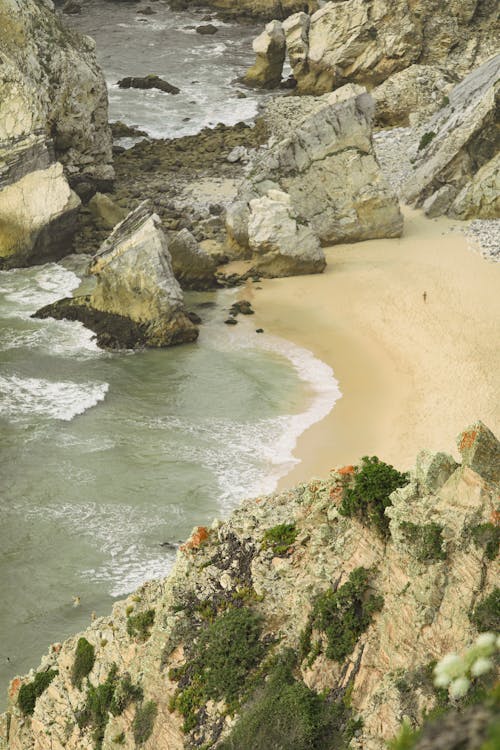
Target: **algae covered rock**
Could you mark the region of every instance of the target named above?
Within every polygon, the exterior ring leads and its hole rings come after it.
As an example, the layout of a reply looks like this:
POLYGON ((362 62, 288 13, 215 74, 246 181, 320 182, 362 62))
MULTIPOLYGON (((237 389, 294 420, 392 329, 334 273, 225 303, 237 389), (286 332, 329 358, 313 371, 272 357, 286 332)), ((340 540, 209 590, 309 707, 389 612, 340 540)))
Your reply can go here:
POLYGON ((184 308, 182 291, 174 275, 166 240, 159 218, 150 210, 148 203, 144 202, 115 227, 108 239, 104 242, 89 269, 96 281, 94 290, 88 296, 62 300, 39 310, 36 317, 60 317, 79 320, 96 332, 98 344, 107 348, 162 347, 194 341, 198 335, 198 330, 188 317, 184 308))

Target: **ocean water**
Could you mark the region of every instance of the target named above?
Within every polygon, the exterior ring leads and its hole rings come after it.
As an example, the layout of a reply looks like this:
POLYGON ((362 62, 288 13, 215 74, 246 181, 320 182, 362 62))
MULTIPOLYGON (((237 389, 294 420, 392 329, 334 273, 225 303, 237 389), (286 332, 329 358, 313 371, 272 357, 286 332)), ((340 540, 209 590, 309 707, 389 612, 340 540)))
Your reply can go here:
MULTIPOLYGON (((128 593, 147 579, 166 575, 174 562, 177 544, 188 536, 193 526, 226 516, 243 498, 274 490, 277 482, 294 464, 293 449, 301 432, 328 412, 340 394, 332 371, 308 352, 273 336, 256 334, 250 316, 233 328, 222 324, 236 291, 187 294, 188 307, 199 313, 204 321, 198 343, 160 351, 108 353, 97 348, 90 332, 77 322, 31 319, 33 311, 75 290, 86 261, 78 256, 56 263, 0 273, 0 708, 3 704, 9 679, 37 665, 48 645, 86 627, 92 612, 107 613, 114 599, 128 593), (81 606, 73 608, 74 596, 80 596, 81 606)), ((199 86, 196 107, 182 97, 111 91, 112 117, 170 137, 196 125, 182 122, 188 105, 198 128, 214 120, 236 121, 253 115, 258 97, 228 101, 236 89, 231 82, 252 56, 248 49, 256 28, 222 24, 218 39, 178 31, 193 22, 193 15, 170 14, 163 3, 153 3, 158 14, 141 23, 128 3, 94 2, 74 23, 97 38, 99 56, 110 82, 125 74, 156 72, 178 85, 206 74, 205 63, 214 88, 199 86), (178 62, 182 49, 186 61, 178 68, 167 60, 176 44, 178 62), (222 43, 225 51, 208 55, 222 43), (158 59, 165 59, 165 69, 158 67, 158 59)))

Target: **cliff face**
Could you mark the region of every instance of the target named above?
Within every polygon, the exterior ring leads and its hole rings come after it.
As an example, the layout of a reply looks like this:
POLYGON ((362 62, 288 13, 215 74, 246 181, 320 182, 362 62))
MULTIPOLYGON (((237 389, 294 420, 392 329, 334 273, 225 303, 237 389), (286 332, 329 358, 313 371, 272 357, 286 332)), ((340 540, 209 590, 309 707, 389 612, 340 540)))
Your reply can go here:
MULTIPOLYGON (((53 646, 37 671, 49 677, 31 675, 11 681, 9 711, 3 718, 0 746, 4 750, 140 747, 157 750, 209 746, 246 750, 277 745, 259 743, 263 721, 259 721, 251 742, 241 739, 251 717, 270 690, 264 712, 287 737, 296 729, 296 717, 289 707, 329 712, 323 727, 341 748, 341 734, 353 749, 381 750, 405 717, 416 723, 438 698, 429 675, 429 662, 467 645, 484 625, 484 601, 498 581, 498 495, 500 475, 500 444, 484 425, 478 423, 460 435, 461 466, 445 454, 420 453, 410 478, 393 474, 391 481, 405 486, 393 492, 385 517, 368 510, 369 521, 345 516, 346 489, 354 487, 354 467, 331 472, 329 477, 280 494, 249 501, 226 522, 214 522, 211 529, 198 528, 188 543, 181 547, 173 573, 166 580, 148 583, 125 601, 116 604, 110 617, 96 619, 83 635, 53 646), (51 682, 26 709, 26 687, 44 679, 51 682), (287 715, 279 715, 279 695, 286 695, 287 715), (325 690, 330 699, 326 704, 316 695, 325 690)), ((487 628, 497 627, 497 611, 487 628)), ((297 741, 284 747, 310 747, 297 741)))
POLYGON ((238 0, 238 3, 233 0, 207 0, 202 2, 202 0, 171 0, 170 5, 171 9, 187 9, 191 7, 199 5, 204 6, 209 6, 225 14, 233 16, 247 16, 265 19, 281 19, 300 11, 305 11, 311 13, 317 10, 319 3, 315 0, 238 0))
POLYGON ((0 265, 8 267, 60 257, 69 251, 75 211, 80 202, 71 188, 82 195, 111 184, 114 175, 111 163, 111 135, 107 121, 107 94, 105 81, 95 59, 93 41, 69 31, 61 23, 50 0, 0 0, 0 265))

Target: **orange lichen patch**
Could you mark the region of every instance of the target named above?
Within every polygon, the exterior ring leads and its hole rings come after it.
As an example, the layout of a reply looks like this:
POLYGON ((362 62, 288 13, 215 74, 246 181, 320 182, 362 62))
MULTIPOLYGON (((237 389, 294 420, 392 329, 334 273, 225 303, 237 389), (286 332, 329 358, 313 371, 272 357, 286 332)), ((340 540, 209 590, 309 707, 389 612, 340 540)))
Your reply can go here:
POLYGON ((355 467, 352 465, 347 465, 337 470, 338 472, 341 476, 351 475, 355 472, 355 467))
POLYGON ((476 439, 478 434, 478 430, 471 430, 463 433, 460 442, 459 447, 460 453, 472 447, 476 439))
POLYGON ((198 549, 208 538, 209 534, 206 527, 199 526, 188 541, 183 545, 179 546, 182 552, 186 552, 194 549, 198 549))
POLYGON ((21 679, 18 676, 11 681, 9 688, 9 699, 13 699, 19 690, 20 687, 22 683, 21 679))
POLYGON ((500 511, 495 510, 491 513, 490 517, 489 522, 495 526, 500 526, 500 511))

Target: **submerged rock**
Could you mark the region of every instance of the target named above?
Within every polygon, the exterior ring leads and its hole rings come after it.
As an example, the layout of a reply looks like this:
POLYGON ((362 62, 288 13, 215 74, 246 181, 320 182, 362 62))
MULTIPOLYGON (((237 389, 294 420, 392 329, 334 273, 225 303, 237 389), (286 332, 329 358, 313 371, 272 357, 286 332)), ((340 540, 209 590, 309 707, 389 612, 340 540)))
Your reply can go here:
POLYGON ((164 80, 155 74, 150 74, 143 77, 126 77, 118 81, 118 87, 123 88, 152 89, 157 89, 164 92, 175 95, 180 93, 180 89, 164 80))
POLYGON ((89 296, 62 300, 39 310, 35 317, 53 317, 80 320, 97 333, 97 344, 109 348, 131 348, 139 346, 162 347, 193 341, 198 337, 198 329, 189 319, 184 307, 182 291, 174 275, 166 240, 158 217, 151 212, 148 203, 144 202, 114 229, 108 239, 104 242, 89 269, 96 280, 95 288, 89 296))
POLYGON ((285 37, 283 26, 279 21, 272 21, 266 26, 264 31, 253 41, 253 49, 257 56, 255 64, 245 73, 244 82, 250 86, 265 88, 275 88, 280 85, 286 52, 285 37))
POLYGON ((410 203, 419 206, 425 203, 427 212, 434 216, 445 213, 458 218, 495 218, 500 213, 500 176, 498 156, 498 130, 497 115, 500 98, 500 55, 496 55, 470 74, 449 92, 448 103, 425 124, 413 175, 403 188, 404 197, 410 203))

